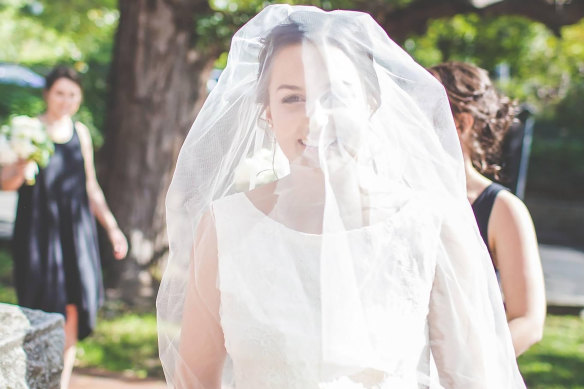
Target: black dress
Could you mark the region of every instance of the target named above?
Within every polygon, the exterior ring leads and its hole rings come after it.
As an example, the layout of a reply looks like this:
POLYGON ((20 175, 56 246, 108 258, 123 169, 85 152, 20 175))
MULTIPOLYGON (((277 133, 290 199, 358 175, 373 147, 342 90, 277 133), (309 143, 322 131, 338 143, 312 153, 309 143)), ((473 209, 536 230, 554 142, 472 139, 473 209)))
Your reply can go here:
POLYGON ((492 253, 490 252, 488 234, 488 225, 493 206, 498 193, 503 190, 509 190, 509 189, 499 184, 493 182, 486 188, 481 193, 472 204, 472 208, 479 228, 480 233, 487 248, 492 258, 492 253))
POLYGON ((13 235, 14 276, 19 305, 26 307, 65 314, 65 305, 76 304, 78 311, 78 338, 82 339, 88 336, 95 326, 97 311, 103 301, 103 290, 95 220, 90 210, 86 186, 86 176, 79 138, 74 127, 73 136, 67 143, 55 144, 55 151, 48 165, 40 171, 36 178, 36 182, 33 186, 23 185, 19 190, 19 197, 13 235))

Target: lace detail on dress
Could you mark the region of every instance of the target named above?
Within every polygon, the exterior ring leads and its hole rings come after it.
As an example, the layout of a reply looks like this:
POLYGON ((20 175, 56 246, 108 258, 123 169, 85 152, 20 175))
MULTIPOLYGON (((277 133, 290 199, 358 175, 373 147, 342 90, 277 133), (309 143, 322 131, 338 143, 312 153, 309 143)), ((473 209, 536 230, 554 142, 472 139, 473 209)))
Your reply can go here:
POLYGON ((432 249, 435 245, 437 230, 435 220, 420 217, 423 211, 419 205, 408 204, 388 221, 366 228, 326 237, 295 232, 262 215, 242 193, 222 199, 213 205, 216 223, 219 257, 219 287, 221 294, 220 314, 227 352, 232 360, 235 385, 238 389, 286 388, 295 389, 318 388, 329 389, 418 388, 419 368, 427 368, 428 347, 427 316, 435 263, 432 249), (367 321, 358 326, 338 325, 322 322, 323 290, 320 267, 326 254, 325 245, 333 245, 339 249, 356 250, 348 257, 361 259, 352 263, 353 286, 327 281, 327 288, 348 288, 357 300, 337 301, 333 307, 350 319, 352 310, 361 309, 367 321), (352 338, 366 340, 356 348, 352 338), (333 338, 333 348, 326 342, 333 338), (340 331, 337 337, 331 337, 335 331, 340 331), (231 215, 243 215, 236 219, 231 215))

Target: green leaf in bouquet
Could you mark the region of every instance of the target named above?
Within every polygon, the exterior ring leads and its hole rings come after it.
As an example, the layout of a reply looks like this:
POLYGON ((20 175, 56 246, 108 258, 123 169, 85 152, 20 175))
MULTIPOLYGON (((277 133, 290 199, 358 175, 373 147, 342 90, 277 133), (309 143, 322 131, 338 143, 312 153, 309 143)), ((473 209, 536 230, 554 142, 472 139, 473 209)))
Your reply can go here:
POLYGON ((40 152, 39 159, 36 161, 39 166, 39 167, 43 168, 47 166, 49 162, 51 155, 51 153, 47 150, 45 149, 40 152))

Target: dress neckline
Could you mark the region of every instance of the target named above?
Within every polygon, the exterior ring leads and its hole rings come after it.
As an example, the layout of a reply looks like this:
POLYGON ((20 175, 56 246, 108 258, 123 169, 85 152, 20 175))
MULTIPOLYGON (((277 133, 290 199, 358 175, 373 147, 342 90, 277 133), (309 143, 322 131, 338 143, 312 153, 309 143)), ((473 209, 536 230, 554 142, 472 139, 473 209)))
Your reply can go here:
POLYGON ((475 199, 472 203, 471 206, 474 206, 475 204, 479 204, 477 203, 482 200, 482 198, 486 196, 488 192, 489 188, 492 188, 490 187, 496 183, 492 182, 490 184, 485 187, 475 199))
POLYGON ((265 214, 265 213, 255 206, 251 199, 247 196, 245 192, 238 192, 236 196, 242 196, 243 200, 252 213, 254 213, 256 217, 261 218, 280 229, 296 235, 308 237, 312 239, 321 239, 325 236, 337 236, 347 234, 354 234, 364 232, 370 232, 388 224, 399 211, 399 209, 395 214, 380 222, 365 226, 334 233, 321 234, 323 233, 316 234, 297 230, 282 223, 265 214))
MULTIPOLYGON (((66 141, 62 142, 57 142, 51 139, 52 143, 55 145, 65 145, 71 142, 75 136, 76 134, 76 130, 75 123, 76 122, 72 121, 72 132, 70 136, 66 141)), ((41 121, 42 122, 46 129, 46 125, 41 121)))

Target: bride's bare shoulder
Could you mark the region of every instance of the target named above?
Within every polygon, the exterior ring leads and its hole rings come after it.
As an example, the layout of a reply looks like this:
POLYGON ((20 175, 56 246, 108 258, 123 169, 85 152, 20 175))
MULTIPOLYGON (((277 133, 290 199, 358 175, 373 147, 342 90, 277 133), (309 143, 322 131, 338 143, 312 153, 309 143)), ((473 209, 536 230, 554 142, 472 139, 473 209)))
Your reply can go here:
POLYGON ((196 231, 196 235, 194 244, 196 246, 204 242, 207 244, 212 244, 216 247, 216 238, 215 221, 213 213, 211 209, 207 209, 203 214, 200 219, 197 225, 196 231))
POLYGON ((244 193, 244 194, 255 207, 267 215, 271 211, 275 204, 277 199, 276 189, 277 181, 275 181, 264 185, 244 193))

